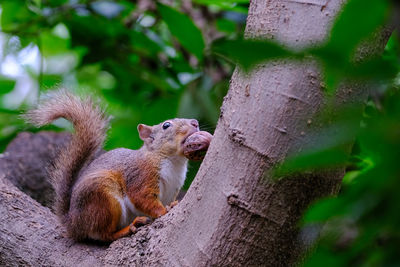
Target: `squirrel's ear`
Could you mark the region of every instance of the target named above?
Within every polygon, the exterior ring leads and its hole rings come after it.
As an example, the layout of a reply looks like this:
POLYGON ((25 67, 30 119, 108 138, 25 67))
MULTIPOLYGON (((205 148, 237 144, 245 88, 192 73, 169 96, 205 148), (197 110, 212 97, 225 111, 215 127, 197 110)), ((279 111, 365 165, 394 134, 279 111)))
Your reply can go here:
POLYGON ((149 126, 143 124, 139 124, 137 128, 139 133, 139 136, 143 141, 148 140, 148 139, 150 136, 152 132, 152 128, 153 127, 149 126))

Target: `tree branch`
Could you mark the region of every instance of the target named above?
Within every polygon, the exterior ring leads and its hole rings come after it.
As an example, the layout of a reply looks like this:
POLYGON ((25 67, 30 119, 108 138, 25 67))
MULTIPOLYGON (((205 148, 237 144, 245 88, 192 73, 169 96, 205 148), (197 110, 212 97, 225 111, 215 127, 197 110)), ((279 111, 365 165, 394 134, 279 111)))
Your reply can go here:
POLYGON ((4 174, 0 174, 0 212, 1 216, 0 221, 0 265, 5 266, 41 265, 52 266, 94 266, 99 265, 101 256, 104 252, 104 248, 98 245, 76 244, 70 239, 64 238, 62 228, 59 224, 54 214, 47 208, 42 206, 37 202, 19 190, 6 179, 4 174))

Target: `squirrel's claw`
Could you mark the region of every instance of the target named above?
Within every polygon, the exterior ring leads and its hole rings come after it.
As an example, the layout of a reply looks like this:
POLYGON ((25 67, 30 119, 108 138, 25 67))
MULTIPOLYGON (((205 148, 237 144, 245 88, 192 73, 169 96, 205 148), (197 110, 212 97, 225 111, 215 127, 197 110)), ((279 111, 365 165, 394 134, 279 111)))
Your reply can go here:
POLYGON ((134 223, 131 223, 129 226, 129 228, 131 233, 136 233, 137 229, 134 225, 134 223))
POLYGON ((131 232, 134 233, 137 231, 137 228, 151 223, 152 221, 149 217, 143 216, 139 216, 141 217, 136 217, 132 223, 129 226, 131 232))

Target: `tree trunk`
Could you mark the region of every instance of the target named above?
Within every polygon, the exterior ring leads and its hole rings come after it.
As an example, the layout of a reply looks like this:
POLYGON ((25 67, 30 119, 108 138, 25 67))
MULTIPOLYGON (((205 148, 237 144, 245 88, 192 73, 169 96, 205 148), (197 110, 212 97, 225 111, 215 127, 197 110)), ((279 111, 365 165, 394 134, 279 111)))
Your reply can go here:
MULTIPOLYGON (((337 192, 344 170, 342 169, 272 182, 267 171, 291 151, 300 149, 306 144, 312 117, 324 106, 324 101, 319 70, 314 61, 294 62, 287 59, 262 65, 249 74, 244 74, 237 68, 232 78, 229 92, 225 99, 213 141, 197 176, 183 200, 167 214, 150 225, 143 227, 133 236, 115 241, 109 247, 92 244, 75 244, 60 235, 60 227, 49 210, 41 206, 0 177, 0 211, 2 215, 0 223, 0 264, 11 265, 27 264, 34 265, 74 265, 78 264, 95 265, 182 266, 282 266, 291 264, 297 260, 301 249, 296 225, 304 209, 317 198, 337 192)), ((299 0, 252 0, 250 6, 246 31, 246 36, 274 38, 286 46, 296 49, 324 41, 335 16, 343 3, 339 0, 314 1, 299 0)), ((382 50, 388 37, 386 33, 372 45, 382 50)), ((347 86, 340 90, 340 101, 346 101, 351 97, 347 86)), ((314 142, 310 137, 307 142, 314 142)))

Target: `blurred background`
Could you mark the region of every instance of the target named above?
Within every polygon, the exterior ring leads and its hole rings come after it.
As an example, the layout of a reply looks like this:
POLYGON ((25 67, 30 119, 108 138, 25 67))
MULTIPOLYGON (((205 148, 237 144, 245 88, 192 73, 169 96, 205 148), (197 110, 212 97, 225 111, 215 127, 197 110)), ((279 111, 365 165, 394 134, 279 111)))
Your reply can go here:
MULTIPOLYGON (((400 266, 400 148, 400 48, 398 31, 393 33, 382 55, 376 55, 361 63, 354 58, 356 47, 366 40, 374 41, 375 34, 391 21, 396 1, 374 0, 350 0, 335 22, 329 40, 320 47, 291 52, 271 42, 244 42, 241 38, 244 30, 249 1, 244 0, 141 1, 49 0, 1 0, 0 5, 1 26, 0 41, 0 152, 21 131, 38 131, 24 124, 18 117, 22 111, 37 102, 39 95, 49 90, 64 87, 81 94, 93 94, 101 100, 113 118, 105 149, 119 147, 138 148, 141 144, 136 128, 139 123, 153 125, 170 118, 183 117, 199 119, 202 130, 214 131, 223 98, 226 94, 235 62, 246 68, 263 60, 279 57, 313 55, 322 65, 327 97, 331 98, 338 85, 344 81, 368 82, 372 94, 359 109, 359 103, 343 108, 336 116, 327 118, 330 126, 322 131, 332 131, 330 140, 321 139, 301 155, 296 155, 283 165, 282 170, 287 173, 345 166, 347 171, 338 197, 323 199, 311 206, 300 224, 309 236, 310 252, 303 264, 309 266, 400 266), (342 146, 355 143, 351 155, 344 154, 342 146)), ((65 121, 59 121, 46 129, 59 131, 71 128, 65 121)), ((185 187, 187 189, 195 174, 199 164, 192 163, 185 187)))

